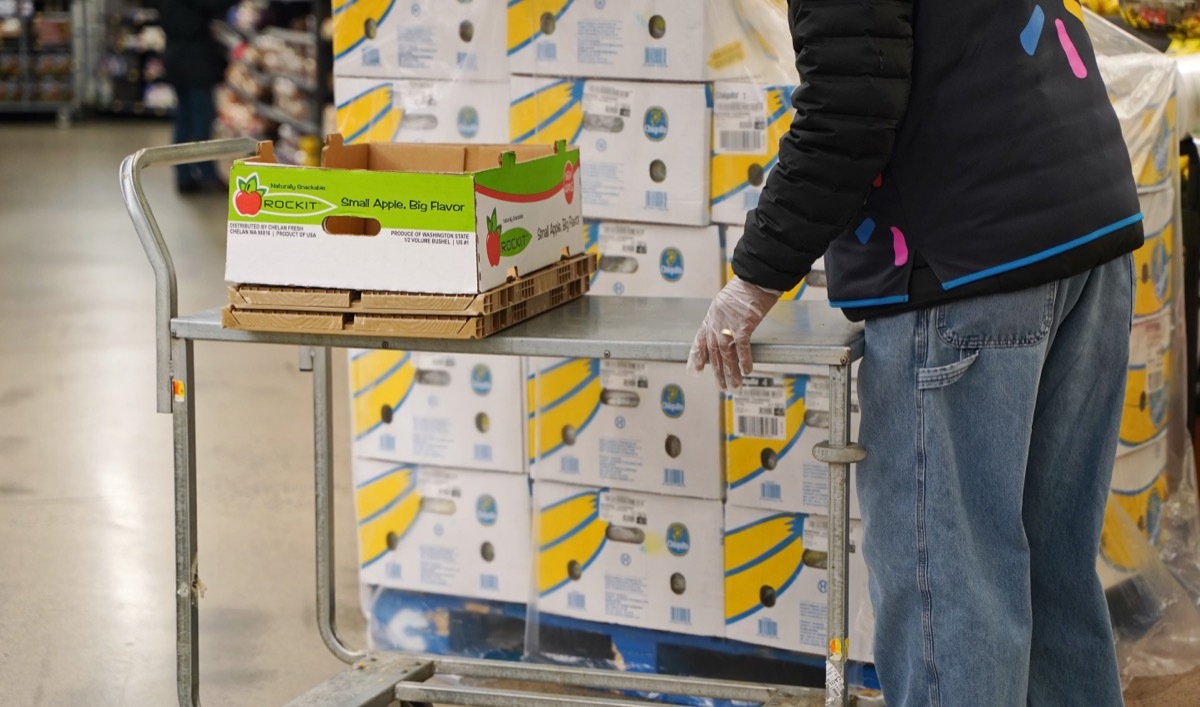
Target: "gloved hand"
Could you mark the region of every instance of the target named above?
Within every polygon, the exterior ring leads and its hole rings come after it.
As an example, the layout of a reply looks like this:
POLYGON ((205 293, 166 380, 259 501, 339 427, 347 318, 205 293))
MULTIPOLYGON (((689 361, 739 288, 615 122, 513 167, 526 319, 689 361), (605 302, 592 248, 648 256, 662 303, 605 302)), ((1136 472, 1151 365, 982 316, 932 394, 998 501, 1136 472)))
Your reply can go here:
POLYGON ((735 276, 715 297, 699 330, 689 355, 687 366, 689 371, 699 373, 711 362, 721 390, 731 391, 740 388, 743 376, 753 372, 750 343, 751 335, 783 293, 751 284, 735 276))

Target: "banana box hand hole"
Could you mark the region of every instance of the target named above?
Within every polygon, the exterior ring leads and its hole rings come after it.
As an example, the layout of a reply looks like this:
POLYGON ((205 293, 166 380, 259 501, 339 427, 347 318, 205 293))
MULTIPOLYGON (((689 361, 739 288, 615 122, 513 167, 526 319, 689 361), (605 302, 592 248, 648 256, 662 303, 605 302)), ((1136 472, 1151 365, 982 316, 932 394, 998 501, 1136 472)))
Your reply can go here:
POLYGON ((673 593, 681 596, 686 592, 687 586, 687 582, 686 578, 683 574, 676 572, 678 573, 673 573, 670 579, 670 586, 673 593))

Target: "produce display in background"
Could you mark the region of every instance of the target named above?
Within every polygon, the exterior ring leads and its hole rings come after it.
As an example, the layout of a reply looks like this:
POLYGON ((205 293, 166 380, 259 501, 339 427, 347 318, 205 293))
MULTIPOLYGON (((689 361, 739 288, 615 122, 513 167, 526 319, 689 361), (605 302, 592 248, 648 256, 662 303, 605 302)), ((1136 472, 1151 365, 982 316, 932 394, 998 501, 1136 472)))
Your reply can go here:
POLYGON ((276 142, 277 155, 283 162, 313 166, 319 164, 320 136, 333 129, 324 116, 329 92, 329 78, 320 76, 318 70, 318 52, 329 52, 329 26, 321 27, 322 40, 318 42, 311 2, 263 2, 256 0, 244 0, 230 9, 226 21, 216 23, 214 29, 219 40, 228 47, 230 60, 225 82, 217 91, 217 124, 214 131, 217 137, 247 136, 276 142))
POLYGON ((159 24, 158 10, 150 8, 133 8, 112 13, 108 18, 107 44, 98 66, 96 108, 101 111, 122 114, 167 116, 175 109, 176 101, 174 90, 165 80, 163 57, 166 41, 165 33, 159 24))
MULTIPOLYGON (((1119 0, 1120 14, 1129 25, 1136 29, 1169 33, 1187 38, 1200 38, 1200 3, 1195 0, 1119 0)), ((1107 15, 1112 3, 1102 2, 1101 13, 1107 15)))
POLYGON ((58 111, 68 118, 75 99, 74 57, 72 53, 73 30, 70 12, 70 3, 65 0, 52 1, 38 0, 0 0, 0 112, 58 111))

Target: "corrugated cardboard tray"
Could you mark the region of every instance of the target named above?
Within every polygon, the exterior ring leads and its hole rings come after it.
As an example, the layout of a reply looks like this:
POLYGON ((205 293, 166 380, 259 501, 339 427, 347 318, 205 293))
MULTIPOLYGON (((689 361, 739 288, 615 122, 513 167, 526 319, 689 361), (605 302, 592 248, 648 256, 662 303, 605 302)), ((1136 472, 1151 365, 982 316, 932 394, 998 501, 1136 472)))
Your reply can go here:
POLYGON ((312 312, 366 314, 370 313, 427 315, 436 314, 477 317, 496 313, 532 299, 574 281, 589 278, 597 266, 595 256, 587 254, 573 256, 523 277, 516 277, 500 287, 475 295, 441 295, 264 286, 258 285, 233 285, 229 287, 229 304, 235 311, 312 312))
POLYGON ((229 305, 222 310, 222 326, 226 328, 291 333, 378 335, 412 338, 430 338, 463 340, 483 338, 584 295, 588 290, 590 278, 588 274, 503 309, 482 315, 389 313, 244 309, 229 305))

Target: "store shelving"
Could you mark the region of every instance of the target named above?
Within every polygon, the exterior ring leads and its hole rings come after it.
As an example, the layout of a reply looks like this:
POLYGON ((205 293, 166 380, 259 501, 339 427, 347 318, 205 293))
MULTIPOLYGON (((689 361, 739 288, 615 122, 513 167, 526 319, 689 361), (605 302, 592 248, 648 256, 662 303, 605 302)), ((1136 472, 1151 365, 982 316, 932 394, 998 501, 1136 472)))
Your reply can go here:
POLYGON ((166 83, 163 56, 166 39, 159 22, 158 11, 152 8, 128 7, 108 14, 105 46, 97 67, 97 91, 95 106, 97 111, 121 115, 167 117, 173 113, 176 101, 173 89, 166 83))
POLYGON ((214 36, 229 50, 230 63, 223 88, 218 91, 218 135, 227 137, 244 136, 274 140, 277 144, 277 156, 284 161, 310 162, 317 158, 314 139, 323 133, 322 125, 331 94, 327 72, 321 72, 322 53, 331 51, 329 44, 318 36, 320 6, 324 3, 244 0, 228 12, 227 19, 213 23, 214 36))
POLYGON ((76 110, 77 87, 76 70, 78 63, 74 48, 74 20, 70 0, 0 0, 0 113, 18 114, 41 113, 58 115, 60 122, 68 123, 76 110))

